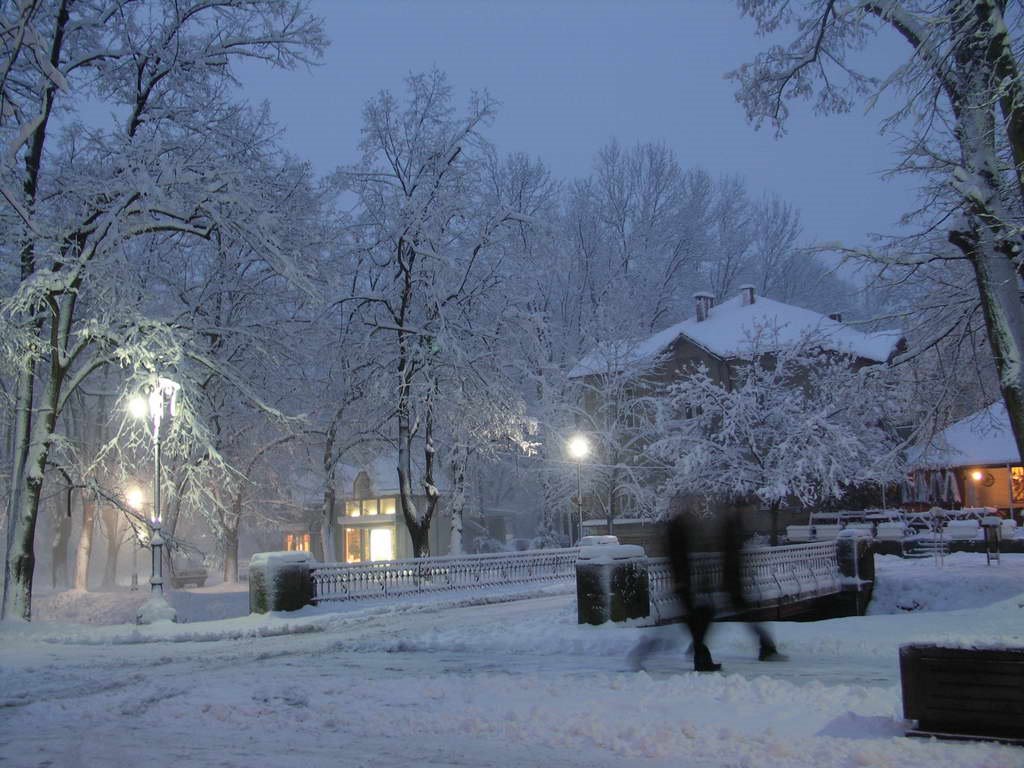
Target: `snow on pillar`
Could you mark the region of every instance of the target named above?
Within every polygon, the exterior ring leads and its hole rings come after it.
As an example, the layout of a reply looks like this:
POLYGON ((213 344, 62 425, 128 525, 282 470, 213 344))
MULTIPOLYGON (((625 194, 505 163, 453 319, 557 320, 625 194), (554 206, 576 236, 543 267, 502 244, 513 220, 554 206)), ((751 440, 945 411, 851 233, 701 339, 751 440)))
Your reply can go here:
POLYGON ((254 554, 250 560, 249 573, 249 600, 251 613, 266 613, 272 611, 293 611, 312 604, 315 594, 311 570, 315 561, 308 552, 282 551, 254 554))

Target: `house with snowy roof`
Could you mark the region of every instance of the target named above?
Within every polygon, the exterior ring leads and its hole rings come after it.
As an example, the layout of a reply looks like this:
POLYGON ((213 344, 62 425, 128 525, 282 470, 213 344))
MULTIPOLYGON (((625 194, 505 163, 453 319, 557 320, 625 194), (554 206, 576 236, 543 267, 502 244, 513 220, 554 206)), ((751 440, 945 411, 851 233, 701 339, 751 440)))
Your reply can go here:
POLYGON ((913 481, 911 501, 919 499, 928 503, 941 503, 947 496, 960 501, 965 507, 998 509, 1009 518, 1022 522, 1021 514, 1024 509, 1024 464, 1014 438, 1005 404, 1000 400, 952 424, 926 443, 911 450, 908 457, 913 481), (946 492, 944 482, 937 491, 932 488, 937 476, 957 484, 946 492))
POLYGON ((760 329, 772 329, 773 342, 781 346, 794 343, 812 335, 823 349, 853 356, 858 365, 888 362, 904 345, 903 333, 894 330, 865 332, 843 323, 840 314, 827 315, 757 295, 754 286, 744 285, 738 295, 716 305, 712 293, 696 293, 694 316, 656 333, 646 339, 614 342, 588 354, 570 372, 570 378, 581 379, 626 371, 663 380, 675 379, 682 372, 702 362, 723 381, 727 380, 726 370, 729 363, 742 360, 749 349, 751 339, 760 329))
MULTIPOLYGON (((901 331, 866 332, 843 322, 841 316, 824 314, 757 295, 754 286, 742 286, 738 295, 716 304, 712 293, 695 293, 695 315, 646 338, 617 341, 591 351, 570 371, 569 377, 583 384, 581 410, 595 421, 608 422, 608 397, 616 397, 623 403, 642 401, 631 394, 653 393, 703 366, 712 378, 728 386, 733 371, 751 357, 752 339, 758 339, 757 349, 761 354, 810 339, 820 350, 850 357, 854 368, 889 362, 906 345, 901 331)), ((619 526, 630 516, 630 501, 616 502, 613 492, 610 499, 584 499, 585 516, 614 519, 621 516, 619 526)), ((620 445, 631 442, 630 426, 639 427, 643 414, 626 414, 614 440, 620 445)), ((642 457, 630 459, 626 450, 609 464, 624 460, 642 462, 642 457)), ((629 446, 636 454, 642 453, 643 445, 637 442, 629 446)), ((603 523, 586 526, 594 533, 603 523)))

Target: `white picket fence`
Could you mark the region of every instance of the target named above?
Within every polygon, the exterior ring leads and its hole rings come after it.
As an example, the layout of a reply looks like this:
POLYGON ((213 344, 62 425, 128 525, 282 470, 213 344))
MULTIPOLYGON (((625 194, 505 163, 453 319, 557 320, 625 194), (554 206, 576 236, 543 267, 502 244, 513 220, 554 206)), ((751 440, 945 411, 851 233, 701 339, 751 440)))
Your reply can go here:
MULTIPOLYGON (((574 580, 578 548, 522 551, 521 552, 344 564, 321 564, 312 569, 316 602, 388 597, 412 594, 574 580)), ((743 586, 751 603, 762 604, 785 598, 806 598, 838 591, 840 583, 835 540, 779 547, 745 550, 744 555, 743 586)), ((667 558, 653 558, 647 560, 652 608, 661 616, 673 612, 672 574, 667 558)), ((702 593, 721 593, 722 576, 720 554, 695 554, 693 561, 695 587, 702 593)), ((719 599, 724 603, 727 596, 719 594, 719 599)))
POLYGON ((376 598, 420 593, 575 580, 575 562, 580 551, 576 548, 566 548, 508 553, 438 557, 364 563, 324 564, 312 568, 316 602, 336 601, 366 598, 376 598))

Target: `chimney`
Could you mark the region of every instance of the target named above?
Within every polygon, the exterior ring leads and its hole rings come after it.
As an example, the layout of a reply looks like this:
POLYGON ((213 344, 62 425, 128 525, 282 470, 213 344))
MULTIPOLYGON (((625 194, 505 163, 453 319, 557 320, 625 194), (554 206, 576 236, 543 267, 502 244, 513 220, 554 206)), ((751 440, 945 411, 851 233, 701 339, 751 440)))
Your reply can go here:
POLYGON ((750 284, 740 286, 740 290, 742 299, 741 304, 744 306, 753 305, 755 302, 755 286, 750 284))
POLYGON ((838 322, 842 323, 842 314, 838 312, 828 314, 829 319, 838 322))
POLYGON ((693 295, 696 303, 696 318, 699 323, 705 321, 708 317, 714 301, 714 295, 706 292, 698 292, 693 295))

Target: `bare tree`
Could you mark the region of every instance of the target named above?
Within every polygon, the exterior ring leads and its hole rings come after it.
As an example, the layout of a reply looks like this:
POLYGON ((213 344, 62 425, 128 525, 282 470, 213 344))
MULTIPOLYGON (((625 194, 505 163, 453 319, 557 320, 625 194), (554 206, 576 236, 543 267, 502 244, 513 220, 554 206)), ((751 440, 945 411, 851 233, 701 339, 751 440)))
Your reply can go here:
MULTIPOLYGON (((921 219, 925 236, 888 251, 860 254, 888 270, 906 275, 937 261, 962 260, 969 268, 977 299, 954 308, 969 315, 980 309, 1018 448, 1024 455, 1024 306, 1021 301, 1022 248, 1020 222, 1024 204, 1024 88, 1019 65, 1021 14, 1003 0, 865 0, 843 4, 832 0, 804 0, 798 3, 773 0, 739 0, 739 7, 756 22, 759 32, 772 33, 781 30, 792 35, 789 44, 777 45, 733 73, 750 120, 769 121, 782 131, 787 117, 789 100, 809 99, 822 114, 848 111, 860 96, 872 101, 879 90, 902 92, 901 106, 884 124, 907 134, 899 171, 923 174, 925 202, 914 218, 921 219), (904 38, 911 52, 906 61, 879 81, 857 69, 854 55, 884 26, 904 38), (954 249, 938 250, 927 233, 942 230, 954 249)), ((960 300, 952 296, 951 309, 960 300)))
POLYGON ((392 398, 394 433, 390 436, 397 444, 401 510, 417 556, 429 555, 428 532, 440 499, 437 483, 439 440, 445 433, 442 404, 454 393, 450 385, 473 373, 473 344, 482 334, 476 326, 480 308, 498 292, 503 275, 496 242, 519 216, 511 210, 487 204, 482 181, 488 152, 480 130, 494 114, 494 103, 486 93, 474 93, 465 115, 456 117, 449 85, 442 73, 436 71, 407 78, 408 99, 404 105, 385 91, 365 105, 361 163, 338 171, 337 182, 358 197, 360 209, 352 227, 353 254, 364 277, 356 292, 366 325, 378 340, 378 361, 395 383, 392 398), (415 502, 413 451, 422 455, 421 495, 427 499, 420 509, 415 502))
POLYGON ((242 232, 272 258, 283 256, 274 244, 273 220, 258 209, 259 190, 242 190, 245 162, 260 145, 260 130, 247 112, 228 101, 232 59, 251 56, 284 67, 309 61, 325 44, 319 26, 296 0, 160 0, 137 4, 40 0, 30 3, 5 3, 0 14, 5 46, 0 137, 7 149, 0 160, 0 188, 4 221, 12 223, 2 256, 19 274, 19 282, 0 304, 4 341, 15 362, 14 444, 2 616, 30 619, 35 525, 48 452, 67 399, 94 371, 112 362, 142 367, 168 364, 147 353, 153 338, 165 330, 134 314, 137 304, 119 280, 133 272, 130 243, 159 235, 203 239, 218 231, 242 232), (97 130, 74 124, 60 133, 51 125, 55 111, 71 107, 81 98, 95 98, 110 106, 111 122, 97 130))

